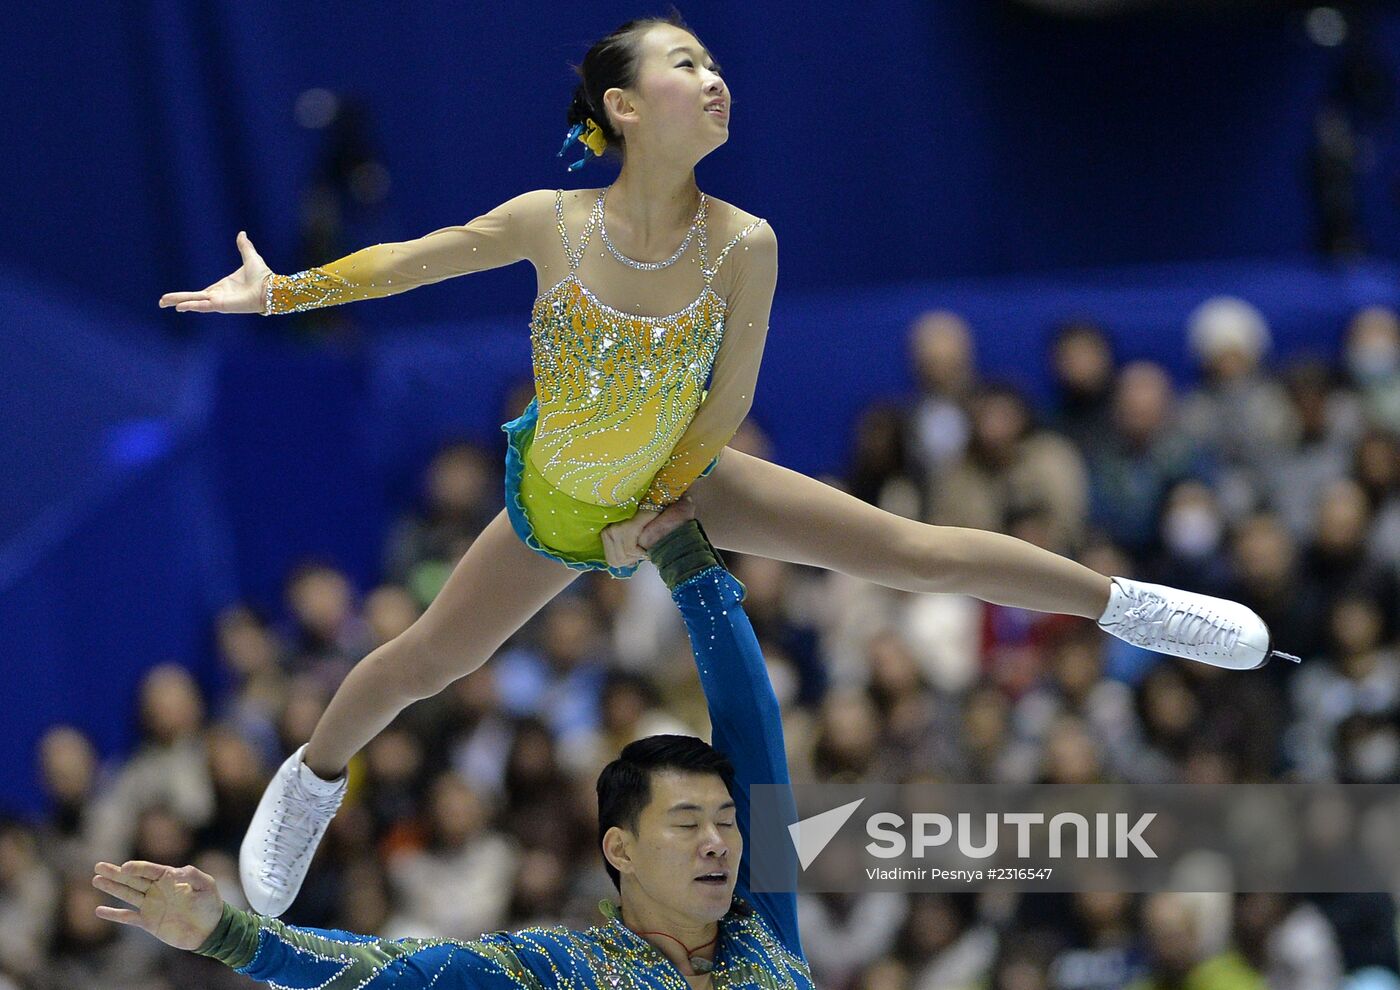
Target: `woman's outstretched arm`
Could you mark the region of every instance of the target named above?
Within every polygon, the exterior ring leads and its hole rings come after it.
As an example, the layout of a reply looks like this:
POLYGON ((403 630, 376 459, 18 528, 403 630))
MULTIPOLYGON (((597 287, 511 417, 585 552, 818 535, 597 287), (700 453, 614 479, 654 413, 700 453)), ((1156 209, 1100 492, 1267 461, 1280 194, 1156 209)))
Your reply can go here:
POLYGON ((534 258, 543 232, 551 228, 553 191, 537 190, 519 196, 462 225, 445 227, 412 240, 374 245, 322 266, 291 275, 274 274, 242 231, 236 239, 242 263, 238 270, 198 292, 172 292, 161 297, 160 306, 198 312, 282 314, 390 295, 459 275, 496 268, 534 258))

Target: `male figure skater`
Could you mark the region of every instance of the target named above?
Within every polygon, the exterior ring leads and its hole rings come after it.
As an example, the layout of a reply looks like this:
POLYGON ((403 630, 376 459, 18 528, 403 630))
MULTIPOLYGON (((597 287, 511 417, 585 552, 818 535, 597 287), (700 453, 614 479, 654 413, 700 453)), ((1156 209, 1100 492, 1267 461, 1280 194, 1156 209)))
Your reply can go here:
POLYGON ((600 775, 598 783, 600 845, 606 868, 620 892, 620 905, 603 902, 605 922, 583 932, 558 927, 489 934, 470 942, 410 939, 394 941, 336 931, 298 928, 224 904, 212 878, 191 866, 178 868, 145 862, 97 863, 94 886, 131 906, 98 908, 103 919, 142 928, 168 944, 214 957, 261 982, 329 990, 602 987, 813 988, 799 938, 794 893, 753 893, 749 888, 749 786, 790 783, 778 706, 754 632, 741 606, 744 593, 703 535, 685 499, 656 520, 663 533, 649 551, 684 618, 711 716, 713 746, 687 736, 653 736, 631 743, 600 775))

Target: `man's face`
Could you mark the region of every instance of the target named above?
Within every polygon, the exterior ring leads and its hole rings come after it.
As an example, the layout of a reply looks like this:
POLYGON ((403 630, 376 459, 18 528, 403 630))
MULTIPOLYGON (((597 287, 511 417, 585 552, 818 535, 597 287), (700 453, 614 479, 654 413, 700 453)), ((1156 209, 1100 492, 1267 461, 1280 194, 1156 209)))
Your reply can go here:
POLYGON ((611 860, 624 876, 623 891, 690 922, 705 923, 719 920, 729 911, 742 850, 742 838, 736 824, 735 805, 721 778, 716 775, 665 771, 651 775, 651 800, 639 816, 636 835, 624 829, 613 828, 604 843, 611 860))

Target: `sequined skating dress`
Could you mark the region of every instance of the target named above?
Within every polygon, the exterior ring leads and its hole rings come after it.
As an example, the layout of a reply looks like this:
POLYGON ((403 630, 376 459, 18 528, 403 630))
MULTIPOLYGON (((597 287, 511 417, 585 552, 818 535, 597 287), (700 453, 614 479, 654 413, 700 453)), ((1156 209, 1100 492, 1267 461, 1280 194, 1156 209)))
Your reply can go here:
MULTIPOLYGON (((533 550, 580 570, 602 569, 623 578, 636 568, 607 568, 599 534, 607 525, 630 518, 640 506, 663 507, 681 496, 692 482, 707 472, 741 421, 743 409, 714 409, 700 414, 707 384, 744 378, 740 401, 748 402, 766 327, 766 306, 744 306, 747 287, 740 272, 731 281, 730 299, 721 295, 715 282, 728 255, 766 223, 758 218, 746 224, 711 258, 709 248, 710 199, 702 194, 692 226, 692 263, 699 265, 700 291, 687 306, 663 315, 648 316, 606 304, 581 278, 579 269, 603 228, 604 190, 598 192, 575 244, 568 237, 562 190, 555 193, 553 211, 568 273, 537 296, 532 309, 530 332, 536 396, 521 417, 503 426, 508 438, 505 503, 514 530, 533 550)), ((376 245, 328 265, 290 276, 271 276, 266 285, 266 313, 286 313, 386 295, 492 265, 473 263, 484 247, 489 253, 494 232, 489 215, 463 227, 445 228, 413 243, 376 245)))

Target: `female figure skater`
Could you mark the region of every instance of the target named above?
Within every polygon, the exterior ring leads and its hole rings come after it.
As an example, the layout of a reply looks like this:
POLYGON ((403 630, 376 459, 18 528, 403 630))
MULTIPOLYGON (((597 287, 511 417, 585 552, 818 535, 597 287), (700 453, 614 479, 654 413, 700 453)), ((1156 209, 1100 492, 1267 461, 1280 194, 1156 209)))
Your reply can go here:
POLYGON ((413 241, 377 245, 292 277, 274 274, 240 231, 241 268, 203 291, 167 294, 160 303, 180 311, 276 314, 388 295, 455 276, 529 260, 539 276, 530 327, 537 395, 521 418, 508 424, 506 507, 466 552, 437 598, 413 627, 360 662, 345 679, 307 744, 289 758, 268 788, 241 850, 241 877, 250 903, 263 914, 278 916, 291 902, 344 791, 343 771, 350 758, 404 708, 471 672, 583 569, 629 576, 649 544, 646 529, 659 510, 690 493, 717 546, 843 572, 907 591, 961 593, 1003 605, 1096 618, 1105 629, 1138 645, 1238 670, 1260 666, 1270 655, 1269 633, 1257 615, 1235 603, 1099 575, 1083 566, 1002 534, 925 525, 884 512, 819 482, 737 451, 720 453, 750 410, 777 276, 776 237, 766 222, 698 191, 693 167, 727 140, 731 98, 718 67, 696 36, 677 20, 632 20, 594 45, 584 59, 568 119, 590 154, 621 151, 621 174, 604 190, 528 192, 461 226, 443 228, 413 241))

